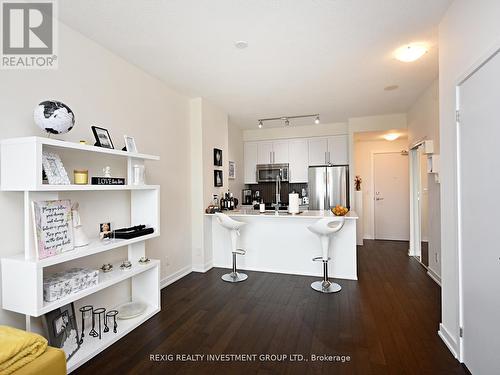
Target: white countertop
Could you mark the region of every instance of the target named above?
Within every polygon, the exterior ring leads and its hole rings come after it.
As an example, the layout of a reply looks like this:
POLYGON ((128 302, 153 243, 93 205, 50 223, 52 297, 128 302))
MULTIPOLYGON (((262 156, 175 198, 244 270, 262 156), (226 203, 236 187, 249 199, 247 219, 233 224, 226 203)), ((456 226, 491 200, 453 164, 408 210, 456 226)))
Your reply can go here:
MULTIPOLYGON (((236 210, 223 212, 229 216, 248 217, 279 218, 315 218, 317 219, 325 217, 331 217, 336 216, 330 211, 310 210, 306 210, 299 214, 290 214, 286 211, 280 212, 277 214, 273 211, 267 211, 264 213, 260 213, 259 210, 242 208, 236 210)), ((349 211, 345 218, 348 219, 355 220, 359 218, 355 211, 349 211)), ((204 214, 207 215, 212 216, 215 214, 204 214)))

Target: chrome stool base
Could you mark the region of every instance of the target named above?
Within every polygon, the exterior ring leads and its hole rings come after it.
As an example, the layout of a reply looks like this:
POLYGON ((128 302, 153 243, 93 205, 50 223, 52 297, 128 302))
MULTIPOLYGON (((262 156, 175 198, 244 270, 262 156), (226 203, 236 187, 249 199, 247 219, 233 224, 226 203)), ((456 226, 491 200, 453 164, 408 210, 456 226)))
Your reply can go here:
POLYGON ((246 274, 238 272, 233 272, 226 274, 222 275, 221 279, 224 281, 232 283, 235 283, 244 281, 249 277, 246 274))
POLYGON ((335 293, 340 291, 341 290, 341 286, 339 284, 335 283, 328 282, 322 281, 316 281, 311 284, 311 288, 319 292, 324 293, 335 293))

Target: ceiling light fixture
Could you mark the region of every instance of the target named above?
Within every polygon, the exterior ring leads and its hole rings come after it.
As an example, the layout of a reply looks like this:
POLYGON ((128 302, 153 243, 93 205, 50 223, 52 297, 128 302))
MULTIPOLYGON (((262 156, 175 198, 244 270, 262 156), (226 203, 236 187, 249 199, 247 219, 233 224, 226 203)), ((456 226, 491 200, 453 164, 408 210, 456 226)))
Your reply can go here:
POLYGON ((426 44, 422 43, 413 43, 401 47, 397 49, 394 53, 394 57, 398 60, 404 62, 412 62, 417 60, 423 56, 424 54, 428 52, 428 48, 426 44))
POLYGON ((385 135, 384 134, 383 138, 388 141, 393 141, 399 138, 400 135, 396 133, 389 133, 385 135))
POLYGON ((290 119, 305 118, 315 117, 314 123, 319 125, 320 121, 320 115, 318 114, 309 114, 305 115, 287 116, 284 116, 269 118, 258 119, 258 127, 261 128, 263 127, 263 122, 268 121, 275 121, 279 120, 284 121, 285 126, 289 126, 290 124, 290 119))
POLYGON ((239 49, 244 49, 248 47, 248 42, 243 40, 239 40, 234 43, 235 47, 239 49))

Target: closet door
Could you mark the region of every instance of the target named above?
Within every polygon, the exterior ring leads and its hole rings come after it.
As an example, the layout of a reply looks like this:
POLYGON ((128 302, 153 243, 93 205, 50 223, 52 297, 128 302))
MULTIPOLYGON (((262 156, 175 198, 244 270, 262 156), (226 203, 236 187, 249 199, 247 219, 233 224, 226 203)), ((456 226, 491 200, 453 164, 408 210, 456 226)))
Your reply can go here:
POLYGON ((500 326, 499 322, 500 306, 500 246, 499 242, 500 186, 500 126, 498 110, 500 99, 500 56, 497 54, 466 80, 459 88, 459 98, 460 118, 458 127, 459 139, 459 148, 460 220, 462 283, 463 360, 472 374, 499 374, 500 326))

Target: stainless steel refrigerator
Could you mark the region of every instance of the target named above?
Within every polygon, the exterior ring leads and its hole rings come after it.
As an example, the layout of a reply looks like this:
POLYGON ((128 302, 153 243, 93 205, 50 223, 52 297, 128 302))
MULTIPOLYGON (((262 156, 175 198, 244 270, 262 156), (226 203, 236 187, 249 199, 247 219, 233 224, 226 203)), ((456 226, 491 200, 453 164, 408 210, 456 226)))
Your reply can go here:
POLYGON ((349 208, 349 168, 346 164, 339 166, 313 166, 309 167, 308 174, 309 206, 309 210, 327 210, 339 204, 349 208))

